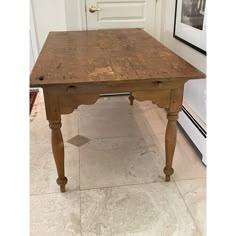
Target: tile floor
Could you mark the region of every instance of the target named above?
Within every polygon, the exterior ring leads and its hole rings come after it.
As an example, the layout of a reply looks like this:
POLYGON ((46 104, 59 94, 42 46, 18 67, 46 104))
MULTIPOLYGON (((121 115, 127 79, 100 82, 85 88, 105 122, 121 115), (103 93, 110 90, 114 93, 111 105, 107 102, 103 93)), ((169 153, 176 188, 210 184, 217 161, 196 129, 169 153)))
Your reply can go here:
POLYGON ((67 192, 62 194, 55 182, 57 175, 50 144, 50 130, 45 116, 43 96, 40 91, 30 117, 30 133, 31 137, 30 150, 30 228, 31 236, 70 236, 74 235, 79 236, 185 236, 206 235, 206 169, 197 153, 179 129, 174 164, 175 172, 170 183, 164 182, 163 168, 164 164, 164 139, 166 122, 165 111, 157 107, 150 102, 134 102, 134 107, 129 106, 128 97, 110 97, 100 98, 96 104, 88 106, 81 106, 71 114, 62 116, 62 130, 65 146, 65 158, 66 176, 68 177, 67 192))

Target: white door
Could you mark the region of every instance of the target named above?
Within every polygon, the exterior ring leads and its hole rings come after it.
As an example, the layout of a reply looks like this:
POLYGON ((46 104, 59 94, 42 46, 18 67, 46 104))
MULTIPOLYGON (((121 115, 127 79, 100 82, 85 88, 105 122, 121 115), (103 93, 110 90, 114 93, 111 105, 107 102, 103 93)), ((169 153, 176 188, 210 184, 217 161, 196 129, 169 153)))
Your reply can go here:
POLYGON ((155 31, 155 18, 156 0, 86 0, 87 30, 99 29, 103 29, 126 28, 143 28, 147 32, 153 36, 155 31))

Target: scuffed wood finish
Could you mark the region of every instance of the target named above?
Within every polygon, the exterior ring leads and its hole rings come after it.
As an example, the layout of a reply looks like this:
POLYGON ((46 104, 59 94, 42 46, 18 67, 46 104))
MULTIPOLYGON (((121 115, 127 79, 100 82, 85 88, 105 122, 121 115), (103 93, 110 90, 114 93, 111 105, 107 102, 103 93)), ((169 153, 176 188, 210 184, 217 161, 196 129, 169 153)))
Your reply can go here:
POLYGON ((61 191, 64 192, 67 181, 64 168, 64 145, 61 130, 61 115, 70 113, 80 105, 84 104, 88 105, 96 102, 100 94, 111 93, 130 92, 130 104, 133 105, 134 99, 141 101, 149 100, 160 107, 168 110, 167 118, 168 122, 166 130, 165 142, 166 156, 166 164, 164 171, 166 177, 166 181, 170 181, 170 177, 174 172, 172 166, 177 135, 177 125, 178 114, 181 110, 184 86, 185 82, 191 79, 197 79, 204 78, 205 75, 168 49, 145 32, 139 29, 122 29, 120 30, 104 30, 72 32, 51 32, 48 37, 31 74, 30 81, 30 87, 42 87, 44 92, 46 112, 47 117, 52 134, 51 143, 58 174, 57 182, 60 186, 61 191))
POLYGON ((185 79, 194 79, 206 77, 205 75, 168 49, 144 31, 140 29, 118 29, 114 30, 107 30, 60 32, 50 32, 43 47, 36 64, 32 70, 30 82, 31 87, 65 84, 78 84, 96 82, 106 83, 107 82, 117 82, 149 80, 151 81, 156 80, 166 81, 172 80, 177 81, 185 79))

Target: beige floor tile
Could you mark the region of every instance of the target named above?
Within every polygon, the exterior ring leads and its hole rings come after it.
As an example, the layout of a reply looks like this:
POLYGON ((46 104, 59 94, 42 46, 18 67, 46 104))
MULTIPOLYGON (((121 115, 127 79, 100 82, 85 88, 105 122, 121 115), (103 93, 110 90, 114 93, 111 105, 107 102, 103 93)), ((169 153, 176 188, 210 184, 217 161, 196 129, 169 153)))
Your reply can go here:
POLYGON ((30 124, 30 143, 33 144, 40 144, 38 143, 50 144, 51 142, 51 131, 50 129, 47 121, 46 118, 44 119, 36 119, 32 122, 30 124))
MULTIPOLYGON (((123 97, 116 97, 100 98, 97 104, 90 106, 82 106, 71 114, 62 116, 62 131, 64 142, 79 146, 80 145, 86 145, 92 138, 125 137, 137 137, 151 140, 150 142, 146 140, 147 145, 153 145, 150 135, 154 141, 157 148, 157 151, 164 160, 165 156, 164 144, 165 136, 165 127, 166 123, 165 119, 166 113, 164 109, 160 109, 149 101, 143 102, 135 102, 134 106, 129 105, 127 97, 121 96, 123 97)), ((174 180, 198 178, 202 178, 206 176, 206 169, 200 160, 198 155, 188 142, 184 136, 179 130, 178 135, 174 161, 175 172, 173 176, 174 180)), ((48 123, 45 117, 45 112, 44 103, 39 104, 39 111, 37 116, 31 123, 31 149, 34 149, 33 144, 50 144, 50 128, 48 127, 48 123)), ((100 151, 99 156, 103 156, 104 162, 106 162, 106 155, 102 154, 107 147, 105 149, 100 151)), ((96 156, 95 152, 92 150, 88 152, 90 156, 96 156)), ((87 151, 85 151, 85 156, 88 157, 87 151)), ((113 159, 109 159, 110 164, 113 159)), ((128 143, 132 143, 132 139, 128 143)), ((85 147, 82 152, 87 149, 85 147)), ((88 165, 90 160, 89 158, 88 158, 88 165)), ((115 164, 116 157, 113 164, 115 164)), ((87 169, 84 172, 86 173, 87 169)))
POLYGON ((70 139, 78 135, 79 133, 79 115, 78 111, 75 110, 73 113, 65 115, 62 115, 61 120, 62 118, 62 126, 61 130, 63 135, 63 138, 65 142, 70 139))
POLYGON ((67 193, 61 195, 59 187, 56 183, 57 173, 51 149, 50 130, 46 117, 42 92, 37 101, 37 113, 30 123, 30 151, 31 155, 30 164, 30 180, 31 202, 31 235, 54 235, 58 236, 79 235, 82 229, 83 236, 147 236, 189 236, 201 235, 198 229, 205 235, 205 187, 203 179, 197 179, 206 177, 206 169, 199 156, 179 129, 173 168, 176 169, 173 177, 178 186, 173 182, 167 183, 163 182, 163 170, 165 157, 164 147, 166 119, 166 111, 157 107, 150 102, 134 102, 134 106, 130 106, 128 97, 110 97, 100 98, 97 103, 91 106, 81 106, 71 114, 62 116, 62 131, 65 144, 65 168, 68 179, 67 193), (82 191, 82 228, 80 228, 80 208, 79 192, 74 190, 126 185, 128 186, 82 191), (132 184, 156 182, 151 184, 133 185, 132 184))
POLYGON ((156 107, 152 107, 152 109, 146 110, 142 112, 142 117, 145 122, 146 126, 147 126, 150 133, 153 133, 153 135, 165 134, 167 123, 167 119, 165 118, 164 120, 163 118, 159 111, 161 111, 161 109, 157 109, 156 107))
POLYGON ((30 235, 33 236, 81 236, 80 215, 80 196, 79 192, 72 192, 70 193, 47 194, 43 195, 31 196, 30 201, 30 235))
MULTIPOLYGON (((163 110, 154 105, 150 101, 144 102, 136 102, 134 106, 129 106, 128 97, 122 96, 120 97, 108 97, 100 98, 96 104, 88 106, 82 105, 72 113, 67 115, 62 115, 62 131, 64 140, 70 139, 79 134, 84 137, 91 138, 117 137, 130 136, 141 136, 149 133, 153 131, 154 133, 161 134, 165 132, 166 123, 162 116, 163 110)), ((34 143, 43 143, 41 142, 50 143, 50 130, 48 122, 46 118, 44 102, 42 102, 37 105, 37 114, 33 121, 30 123, 31 129, 30 128, 31 142, 34 143)))
MULTIPOLYGON (((172 177, 173 180, 194 179, 192 178, 205 178, 206 176, 206 168, 202 162, 201 160, 201 156, 199 154, 192 146, 186 138, 180 131, 177 135, 177 142, 175 150, 173 163, 173 167, 175 171, 172 177)), ((157 136, 153 136, 154 143, 161 154, 161 157, 165 159, 165 134, 161 134, 157 136)))
MULTIPOLYGON (((49 128, 49 124, 46 118, 45 109, 45 107, 43 103, 39 105, 37 114, 33 121, 30 122, 30 142, 34 144, 42 143, 46 143, 50 144, 51 142, 51 129, 49 128)), ((78 135, 79 133, 79 115, 77 110, 76 109, 73 113, 66 115, 62 115, 61 118, 62 126, 61 130, 63 137, 64 142, 78 135)))
POLYGON ((206 235, 206 179, 195 179, 191 180, 188 180, 176 181, 176 183, 192 215, 200 230, 202 234, 202 235, 206 235))
POLYGON ((157 114, 155 115, 158 115, 158 119, 166 119, 166 112, 164 108, 159 108, 158 106, 154 104, 150 101, 142 101, 144 102, 135 101, 133 107, 133 109, 136 109, 142 112, 148 112, 154 110, 157 114))
POLYGON ((121 102, 129 104, 128 96, 124 96, 125 95, 121 96, 112 96, 100 97, 96 103, 95 105, 99 104, 100 103, 108 103, 121 102))
MULTIPOLYGON (((30 191, 31 195, 40 194, 60 192, 60 187, 56 184, 57 174, 56 168, 51 148, 48 144, 34 144, 31 148, 30 171, 30 191)), ((65 144, 65 172, 68 179, 68 182, 66 186, 66 191, 72 191, 79 190, 79 152, 78 148, 73 146, 69 144, 65 144)))
POLYGON ((141 185, 126 186, 111 188, 81 191, 81 227, 83 236, 164 236, 194 236, 201 235, 184 202, 175 184, 176 183, 160 183, 141 185))
POLYGON ((38 160, 38 159, 40 160, 46 153, 51 151, 51 145, 46 143, 37 144, 31 143, 30 144, 30 160, 38 160))
POLYGON ((99 188, 101 187, 116 186, 129 184, 142 183, 157 181, 163 181, 164 177, 163 171, 164 165, 163 159, 156 148, 150 145, 149 137, 147 136, 146 138, 136 137, 108 138, 110 139, 98 139, 92 140, 88 143, 80 147, 80 183, 81 189, 99 188))
MULTIPOLYGON (((150 102, 136 102, 135 106, 134 106, 136 111, 137 110, 142 118, 143 122, 144 120, 145 125, 148 129, 150 135, 154 136, 158 136, 161 134, 165 134, 168 120, 167 119, 167 113, 165 109, 161 108, 158 107, 150 102)), ((182 131, 177 126, 177 133, 181 133, 182 131)))
POLYGON ((148 133, 147 128, 143 120, 141 115, 131 106, 126 102, 115 102, 103 103, 101 102, 92 106, 83 107, 83 109, 79 108, 80 114, 79 127, 80 135, 90 138, 97 138, 120 137, 135 137, 139 137, 144 135, 148 133))
POLYGON ((104 108, 114 108, 114 107, 118 108, 122 107, 123 109, 125 105, 126 108, 129 108, 129 101, 127 96, 111 96, 109 97, 100 97, 94 104, 90 105, 80 105, 77 109, 77 110, 82 112, 83 111, 89 111, 104 108))

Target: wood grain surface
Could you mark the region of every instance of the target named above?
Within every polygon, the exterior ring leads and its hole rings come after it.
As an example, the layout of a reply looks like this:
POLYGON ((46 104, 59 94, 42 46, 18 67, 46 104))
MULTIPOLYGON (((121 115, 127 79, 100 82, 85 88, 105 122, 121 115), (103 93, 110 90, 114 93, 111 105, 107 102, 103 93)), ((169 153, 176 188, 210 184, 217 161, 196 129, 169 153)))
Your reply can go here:
POLYGON ((76 31, 58 32, 50 32, 30 76, 30 87, 44 87, 50 85, 56 85, 79 84, 90 83, 125 82, 152 81, 156 79, 160 81, 181 80, 196 79, 205 78, 205 75, 163 45, 143 30, 139 29, 117 29, 113 30, 76 31))

